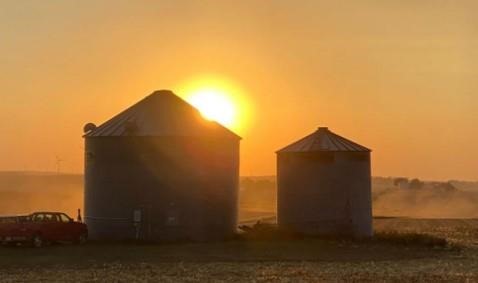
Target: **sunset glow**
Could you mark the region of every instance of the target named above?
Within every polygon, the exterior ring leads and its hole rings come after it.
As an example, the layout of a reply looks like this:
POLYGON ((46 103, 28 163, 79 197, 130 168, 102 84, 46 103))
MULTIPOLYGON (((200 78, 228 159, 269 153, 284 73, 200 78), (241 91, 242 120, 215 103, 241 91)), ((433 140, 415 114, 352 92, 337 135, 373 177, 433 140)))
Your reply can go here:
POLYGON ((232 101, 227 97, 227 94, 219 90, 213 89, 201 89, 192 93, 188 101, 194 106, 199 109, 203 116, 208 119, 216 121, 220 123, 225 126, 229 127, 233 126, 236 118, 236 108, 232 101))
POLYGON ((215 0, 112 0, 90 1, 66 0, 0 0, 0 282, 28 282, 149 281, 154 282, 213 281, 236 282, 265 281, 325 281, 388 282, 403 278, 413 282, 478 282, 478 1, 328 0, 233 1, 215 0))
POLYGON ((209 120, 215 121, 232 130, 238 133, 242 133, 247 126, 247 123, 250 118, 250 108, 246 100, 243 90, 234 83, 223 78, 213 77, 202 77, 193 79, 179 87, 179 93, 190 103, 199 110, 204 117, 209 120))
POLYGON ((85 123, 102 124, 119 111, 143 99, 146 94, 158 89, 168 89, 200 109, 206 117, 216 120, 242 137, 240 175, 276 175, 276 150, 323 124, 373 149, 373 174, 379 176, 408 176, 432 180, 477 179, 478 151, 473 145, 477 143, 478 73, 478 32, 477 1, 444 1, 437 5, 432 1, 348 1, 346 6, 340 1, 105 1, 0 1, 1 66, 0 127, 2 133, 0 171, 58 171, 57 157, 61 157, 60 172, 82 173, 84 160, 82 130, 85 123))

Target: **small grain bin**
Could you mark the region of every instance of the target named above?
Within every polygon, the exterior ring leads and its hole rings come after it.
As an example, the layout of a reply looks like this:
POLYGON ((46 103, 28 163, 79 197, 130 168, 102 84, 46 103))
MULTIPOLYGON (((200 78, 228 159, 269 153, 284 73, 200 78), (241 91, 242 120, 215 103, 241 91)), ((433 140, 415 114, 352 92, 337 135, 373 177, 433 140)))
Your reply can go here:
POLYGON ((225 239, 236 232, 239 171, 239 137, 216 122, 205 120, 196 109, 170 91, 163 90, 155 92, 98 127, 90 123, 85 126, 85 219, 89 229, 90 238, 96 239, 199 240, 225 239))
POLYGON ((278 198, 278 224, 281 229, 312 235, 345 235, 361 237, 367 237, 372 235, 371 176, 370 149, 342 137, 332 132, 327 127, 319 127, 317 131, 282 149, 277 152, 278 198))

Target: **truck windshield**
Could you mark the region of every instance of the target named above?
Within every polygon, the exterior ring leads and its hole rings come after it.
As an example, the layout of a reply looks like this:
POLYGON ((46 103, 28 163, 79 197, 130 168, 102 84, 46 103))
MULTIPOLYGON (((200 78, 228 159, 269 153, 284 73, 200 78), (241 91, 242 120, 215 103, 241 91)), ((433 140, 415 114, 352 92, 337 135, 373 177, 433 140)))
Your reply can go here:
POLYGON ((67 223, 71 221, 71 220, 68 216, 64 214, 60 214, 61 223, 62 222, 67 223))

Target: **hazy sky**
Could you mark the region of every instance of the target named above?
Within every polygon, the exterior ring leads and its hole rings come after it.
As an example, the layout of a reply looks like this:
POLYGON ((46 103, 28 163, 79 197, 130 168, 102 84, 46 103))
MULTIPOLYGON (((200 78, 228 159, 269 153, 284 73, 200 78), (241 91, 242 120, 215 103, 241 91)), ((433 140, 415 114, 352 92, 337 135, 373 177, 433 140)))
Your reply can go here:
POLYGON ((157 89, 174 89, 195 78, 205 75, 227 78, 240 86, 254 107, 249 126, 241 132, 241 175, 275 174, 275 151, 324 125, 336 132, 373 149, 373 174, 385 176, 415 176, 427 179, 478 179, 478 30, 478 1, 401 0, 325 1, 244 1, 84 1, 36 1, 0 0, 0 170, 55 170, 55 156, 62 157, 62 171, 82 172, 83 164, 82 126, 87 122, 100 123, 157 89))

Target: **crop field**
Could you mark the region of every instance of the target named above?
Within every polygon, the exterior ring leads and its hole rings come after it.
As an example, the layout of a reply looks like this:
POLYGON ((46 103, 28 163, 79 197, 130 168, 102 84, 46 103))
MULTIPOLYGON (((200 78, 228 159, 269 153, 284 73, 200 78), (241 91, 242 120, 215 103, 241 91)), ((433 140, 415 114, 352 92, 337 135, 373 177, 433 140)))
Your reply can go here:
MULTIPOLYGON (((402 190, 393 187, 393 180, 389 178, 374 178, 374 215, 405 215, 418 218, 392 217, 375 217, 374 222, 376 237, 370 241, 355 241, 325 238, 291 239, 238 239, 220 243, 135 244, 101 243, 89 243, 85 246, 65 245, 55 245, 40 249, 24 247, 0 247, 0 282, 198 282, 478 282, 478 212, 476 204, 478 199, 478 185, 474 183, 454 183, 460 190, 445 192, 434 189, 424 189, 420 191, 402 190), (446 245, 435 245, 436 239, 446 239, 446 245), (444 219, 445 215, 455 219, 444 219), (391 231, 399 231, 390 236, 391 231)), ((0 214, 24 213, 39 210, 62 210, 74 216, 77 208, 82 206, 83 185, 82 176, 5 174, 0 174, 0 214)), ((276 199, 276 189, 275 178, 246 178, 242 180, 239 216, 242 224, 253 225, 259 220, 263 223, 275 223, 276 199)))
POLYGON ((230 282, 364 282, 478 282, 478 219, 431 219, 387 218, 383 217, 373 220, 378 239, 366 241, 356 241, 325 238, 250 240, 239 239, 218 243, 136 244, 117 244, 89 243, 84 246, 67 245, 63 246, 56 245, 40 249, 24 247, 4 247, 0 249, 0 282, 38 281, 43 282, 230 282), (444 246, 435 246, 415 241, 405 242, 389 239, 385 236, 391 231, 433 236, 445 238, 449 243, 444 246))

